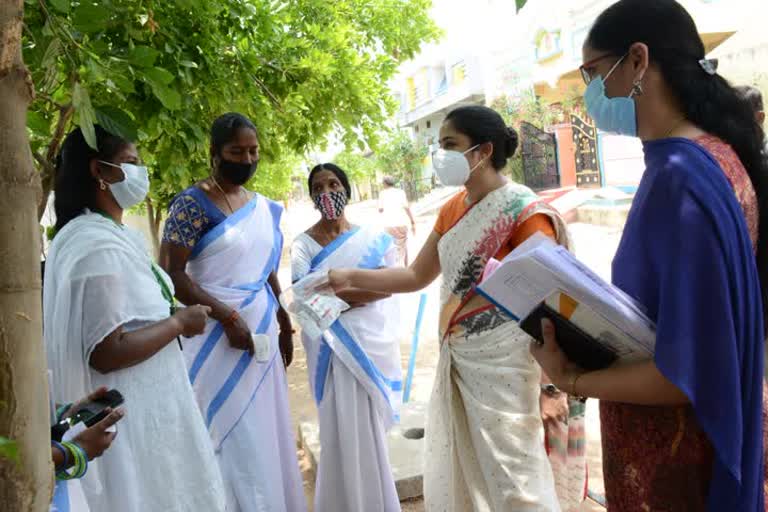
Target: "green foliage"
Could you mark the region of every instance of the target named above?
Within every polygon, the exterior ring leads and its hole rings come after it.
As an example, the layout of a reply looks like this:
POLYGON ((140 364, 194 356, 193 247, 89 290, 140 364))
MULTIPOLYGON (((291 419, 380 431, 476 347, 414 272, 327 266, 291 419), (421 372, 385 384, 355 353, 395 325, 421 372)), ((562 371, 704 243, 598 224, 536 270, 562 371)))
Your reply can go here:
POLYGON ((0 436, 0 458, 5 458, 14 462, 18 462, 19 460, 18 447, 15 441, 11 440, 4 437, 0 436))
POLYGON ((148 0, 25 0, 24 60, 32 71, 38 94, 30 109, 28 125, 32 147, 44 173, 49 172, 59 144, 74 122, 82 128, 90 145, 95 145, 94 122, 138 143, 142 156, 151 169, 151 201, 163 211, 172 195, 208 174, 209 151, 208 130, 213 119, 224 112, 239 111, 253 119, 260 128, 264 161, 254 185, 277 199, 289 193, 291 168, 296 156, 324 140, 329 131, 336 130, 347 144, 375 144, 378 131, 396 107, 387 86, 400 63, 412 57, 423 42, 435 39, 439 32, 428 16, 431 0, 148 0), (68 106, 74 106, 74 115, 69 117, 68 106))
POLYGON ((424 193, 430 185, 422 179, 424 159, 428 156, 428 147, 416 143, 403 131, 390 132, 389 138, 379 145, 376 155, 376 161, 379 170, 382 174, 392 176, 403 185, 411 200, 415 199, 424 193))

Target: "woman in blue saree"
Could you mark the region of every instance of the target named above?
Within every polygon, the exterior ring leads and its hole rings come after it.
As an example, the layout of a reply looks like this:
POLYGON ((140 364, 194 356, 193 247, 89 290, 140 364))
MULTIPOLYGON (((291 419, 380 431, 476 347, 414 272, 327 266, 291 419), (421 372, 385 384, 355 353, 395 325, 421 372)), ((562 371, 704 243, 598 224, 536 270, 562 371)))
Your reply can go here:
POLYGON ((551 323, 544 321, 544 346, 532 346, 532 352, 556 385, 571 393, 600 399, 604 473, 609 511, 725 511, 764 512, 764 426, 763 353, 766 286, 768 282, 768 171, 761 152, 762 134, 748 106, 716 71, 716 61, 706 60, 704 47, 692 17, 675 0, 621 0, 600 14, 584 45, 583 76, 588 85, 584 101, 598 128, 642 139, 647 167, 633 203, 613 266, 613 283, 640 302, 656 325, 656 352, 652 361, 586 372, 570 364, 558 347, 551 323))
POLYGON ((173 280, 177 298, 183 303, 199 303, 211 307, 211 317, 203 334, 182 341, 190 379, 216 452, 227 493, 227 510, 231 512, 263 510, 278 512, 302 512, 306 507, 288 406, 285 368, 291 363, 293 350, 291 321, 276 299, 281 292, 276 275, 283 241, 279 226, 282 209, 280 205, 242 187, 255 173, 259 158, 259 143, 255 126, 240 114, 226 114, 214 121, 211 133, 212 176, 179 194, 170 205, 160 256, 161 263, 173 280))

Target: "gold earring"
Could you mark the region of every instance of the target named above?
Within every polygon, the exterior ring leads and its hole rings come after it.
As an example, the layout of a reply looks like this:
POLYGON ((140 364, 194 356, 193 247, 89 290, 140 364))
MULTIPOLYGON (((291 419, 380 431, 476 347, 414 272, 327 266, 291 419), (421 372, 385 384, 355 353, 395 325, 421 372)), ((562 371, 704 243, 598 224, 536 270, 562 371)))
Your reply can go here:
POLYGON ((99 179, 99 185, 101 190, 106 190, 107 186, 104 181, 103 179, 99 179))
POLYGON ((631 93, 631 97, 638 96, 642 96, 644 92, 643 90, 642 83, 640 79, 637 79, 633 84, 632 90, 631 93))

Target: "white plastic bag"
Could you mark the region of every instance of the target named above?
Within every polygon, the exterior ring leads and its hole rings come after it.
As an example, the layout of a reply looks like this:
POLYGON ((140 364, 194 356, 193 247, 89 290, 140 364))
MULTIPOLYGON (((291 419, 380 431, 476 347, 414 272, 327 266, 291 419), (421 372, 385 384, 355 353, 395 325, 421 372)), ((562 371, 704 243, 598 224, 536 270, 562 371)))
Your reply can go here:
POLYGON ((311 273, 281 293, 280 300, 283 307, 296 318, 304 332, 312 339, 319 338, 339 318, 340 314, 350 308, 348 304, 336 296, 330 287, 326 286, 328 282, 328 271, 311 273))

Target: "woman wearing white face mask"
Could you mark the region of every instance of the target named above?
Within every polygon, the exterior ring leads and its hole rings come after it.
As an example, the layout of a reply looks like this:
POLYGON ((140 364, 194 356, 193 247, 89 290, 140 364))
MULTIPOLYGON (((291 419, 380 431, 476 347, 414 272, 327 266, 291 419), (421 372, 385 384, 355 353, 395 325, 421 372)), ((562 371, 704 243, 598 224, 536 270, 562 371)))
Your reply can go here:
MULTIPOLYGON (((436 172, 444 184, 467 187, 442 207, 434 230, 414 262, 406 269, 360 270, 331 270, 330 283, 337 292, 352 288, 387 293, 411 292, 424 288, 442 273, 440 326, 441 352, 426 432, 428 448, 425 471, 425 502, 429 511, 559 511, 552 473, 545 452, 540 409, 540 370, 528 352, 526 338, 515 322, 473 291, 478 283, 489 261, 502 258, 538 230, 567 245, 566 227, 561 217, 526 187, 508 182, 500 173, 517 148, 517 134, 505 125, 499 114, 485 107, 473 106, 455 109, 447 117, 440 130, 440 149, 433 159, 436 172)), ((561 408, 560 416, 567 415, 567 409, 561 408)))
POLYGON ((214 455, 187 376, 177 337, 195 335, 203 330, 209 309, 198 305, 173 312, 173 288, 169 277, 151 260, 141 235, 122 224, 123 210, 142 202, 150 186, 146 168, 139 166, 135 145, 96 127, 98 151, 89 147, 80 129, 73 130, 64 142, 58 164, 55 190, 56 234, 49 251, 44 282, 44 332, 49 364, 53 372, 54 401, 64 403, 85 395, 88 390, 103 386, 120 390, 130 411, 120 423, 118 435, 108 453, 94 462, 82 481, 90 509, 120 512, 224 510, 224 490, 214 455))

